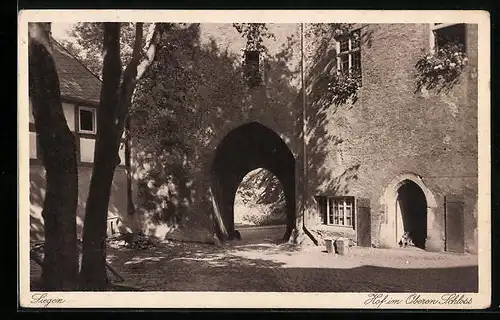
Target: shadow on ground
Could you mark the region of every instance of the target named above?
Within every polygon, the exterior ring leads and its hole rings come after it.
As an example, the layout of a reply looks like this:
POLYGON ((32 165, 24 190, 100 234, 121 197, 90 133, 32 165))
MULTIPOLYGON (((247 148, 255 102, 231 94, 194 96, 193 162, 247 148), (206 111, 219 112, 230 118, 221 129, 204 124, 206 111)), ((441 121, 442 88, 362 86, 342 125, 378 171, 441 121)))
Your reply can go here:
MULTIPOLYGON (((302 250, 296 246, 281 242, 278 238, 272 237, 266 240, 257 241, 252 239, 228 242, 220 246, 180 242, 164 242, 148 250, 132 249, 124 247, 117 243, 109 242, 107 260, 125 279, 124 286, 109 291, 128 291, 127 286, 145 291, 201 291, 254 292, 478 292, 478 268, 473 256, 464 256, 441 253, 433 253, 417 250, 390 250, 354 247, 348 256, 333 256, 322 252, 318 247, 302 250)), ((37 271, 32 269, 32 281, 37 278, 37 271)))
MULTIPOLYGON (((184 244, 170 243, 172 250, 160 250, 149 252, 128 252, 129 258, 109 255, 111 262, 130 283, 147 291, 198 291, 275 292, 478 292, 478 266, 461 266, 437 268, 394 268, 369 265, 363 265, 350 268, 342 267, 288 267, 286 262, 279 261, 278 257, 288 259, 306 259, 317 260, 316 254, 299 256, 296 247, 284 244, 278 245, 271 243, 253 243, 245 244, 231 243, 220 247, 192 244, 188 246, 184 244)), ((341 256, 334 259, 343 259, 341 256)), ((314 265, 314 261, 309 262, 314 265)))

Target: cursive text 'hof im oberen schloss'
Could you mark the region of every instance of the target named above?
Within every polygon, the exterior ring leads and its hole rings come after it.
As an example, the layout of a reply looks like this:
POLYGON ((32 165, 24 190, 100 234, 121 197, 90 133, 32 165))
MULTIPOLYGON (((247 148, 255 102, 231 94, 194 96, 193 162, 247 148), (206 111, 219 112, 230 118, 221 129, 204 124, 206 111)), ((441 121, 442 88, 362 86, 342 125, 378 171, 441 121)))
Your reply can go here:
POLYGON ((366 305, 373 306, 377 308, 384 306, 393 306, 424 305, 440 305, 444 306, 463 305, 468 305, 472 304, 472 297, 464 294, 448 293, 443 294, 439 297, 427 297, 422 294, 412 293, 407 296, 402 298, 400 297, 396 298, 384 293, 370 293, 364 303, 366 305))

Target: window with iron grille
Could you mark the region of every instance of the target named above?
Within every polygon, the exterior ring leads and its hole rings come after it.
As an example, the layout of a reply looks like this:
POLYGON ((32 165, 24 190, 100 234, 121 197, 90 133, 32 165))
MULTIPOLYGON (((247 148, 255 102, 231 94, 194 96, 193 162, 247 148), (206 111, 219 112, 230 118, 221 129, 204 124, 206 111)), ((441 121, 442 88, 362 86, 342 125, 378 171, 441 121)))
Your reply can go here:
POLYGON ((320 214, 322 218, 322 223, 326 225, 344 226, 354 228, 355 212, 355 204, 354 197, 349 196, 343 197, 339 197, 319 196, 317 197, 320 214))

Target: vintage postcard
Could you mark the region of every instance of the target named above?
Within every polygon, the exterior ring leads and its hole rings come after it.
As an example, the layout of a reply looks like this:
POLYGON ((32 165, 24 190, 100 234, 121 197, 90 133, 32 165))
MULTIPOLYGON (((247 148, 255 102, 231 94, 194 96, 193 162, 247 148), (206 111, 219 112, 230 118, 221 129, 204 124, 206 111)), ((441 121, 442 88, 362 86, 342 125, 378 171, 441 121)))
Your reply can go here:
POLYGON ((19 239, 18 276, 21 308, 271 308, 476 309, 489 307, 491 300, 490 164, 490 17, 487 11, 326 11, 66 10, 24 10, 18 17, 19 239))

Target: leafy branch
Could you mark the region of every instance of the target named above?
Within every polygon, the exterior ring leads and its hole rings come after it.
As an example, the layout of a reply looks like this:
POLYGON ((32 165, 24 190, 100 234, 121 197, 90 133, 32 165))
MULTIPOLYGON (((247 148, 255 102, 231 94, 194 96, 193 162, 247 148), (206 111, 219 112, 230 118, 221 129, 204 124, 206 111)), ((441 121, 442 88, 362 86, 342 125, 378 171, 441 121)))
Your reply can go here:
POLYGON ((267 48, 263 44, 264 39, 271 39, 275 40, 274 34, 270 31, 265 23, 233 23, 233 27, 240 33, 242 37, 247 39, 245 50, 248 51, 256 51, 263 52, 267 53, 267 48))
POLYGON ((351 72, 345 71, 339 71, 333 76, 328 84, 328 90, 327 97, 330 97, 330 102, 337 106, 347 103, 350 100, 353 104, 358 100, 357 93, 358 90, 361 86, 361 75, 359 71, 355 70, 351 70, 351 72))

